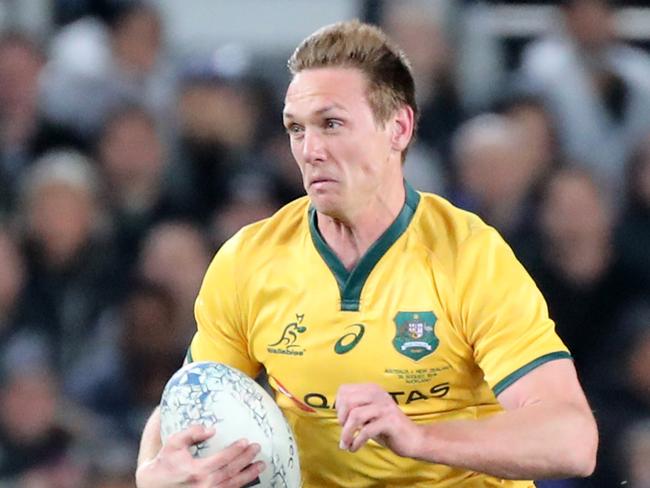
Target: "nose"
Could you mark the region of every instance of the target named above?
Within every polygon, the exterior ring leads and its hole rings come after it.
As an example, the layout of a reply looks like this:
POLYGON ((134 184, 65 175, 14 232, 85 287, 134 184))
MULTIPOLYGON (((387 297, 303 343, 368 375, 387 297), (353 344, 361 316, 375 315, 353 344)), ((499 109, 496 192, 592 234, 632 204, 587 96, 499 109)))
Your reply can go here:
POLYGON ((324 161, 326 156, 325 143, 321 134, 319 134, 317 130, 306 128, 304 134, 302 150, 303 154, 303 158, 306 163, 315 164, 324 161))

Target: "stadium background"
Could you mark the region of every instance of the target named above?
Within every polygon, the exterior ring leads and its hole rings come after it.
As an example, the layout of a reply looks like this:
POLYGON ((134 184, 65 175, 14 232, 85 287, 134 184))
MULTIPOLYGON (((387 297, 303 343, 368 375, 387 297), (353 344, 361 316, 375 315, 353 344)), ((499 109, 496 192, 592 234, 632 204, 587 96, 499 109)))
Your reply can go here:
POLYGON ((650 487, 650 202, 650 5, 646 2, 576 0, 564 11, 554 2, 287 0, 161 0, 144 3, 115 0, 2 0, 0 8, 0 486, 30 488, 131 488, 139 434, 167 379, 180 364, 193 329, 192 303, 204 271, 215 249, 242 225, 265 216, 303 192, 281 124, 282 96, 288 80, 285 61, 299 40, 323 24, 356 17, 383 25, 413 60, 422 111, 418 140, 406 163, 407 176, 419 190, 434 191, 477 213, 501 231, 545 293, 558 330, 571 349, 602 431, 599 465, 591 479, 544 482, 543 487, 650 487))

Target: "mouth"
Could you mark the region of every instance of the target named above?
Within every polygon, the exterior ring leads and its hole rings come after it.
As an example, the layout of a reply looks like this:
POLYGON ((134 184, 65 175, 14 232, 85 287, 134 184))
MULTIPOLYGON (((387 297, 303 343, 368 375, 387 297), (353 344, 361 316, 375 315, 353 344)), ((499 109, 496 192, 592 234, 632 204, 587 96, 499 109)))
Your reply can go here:
POLYGON ((335 183, 335 180, 330 178, 324 177, 322 177, 312 178, 309 184, 310 187, 320 188, 326 185, 331 183, 335 183))

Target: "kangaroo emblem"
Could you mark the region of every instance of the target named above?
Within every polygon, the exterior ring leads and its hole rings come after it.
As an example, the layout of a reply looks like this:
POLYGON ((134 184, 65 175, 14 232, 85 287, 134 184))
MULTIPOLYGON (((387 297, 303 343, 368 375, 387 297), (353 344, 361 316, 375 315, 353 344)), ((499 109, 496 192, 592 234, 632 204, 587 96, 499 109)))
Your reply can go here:
POLYGON ((296 314, 296 322, 289 323, 284 329, 281 338, 275 343, 268 345, 272 347, 283 345, 288 349, 299 347, 296 343, 298 335, 306 331, 306 327, 301 325, 300 324, 304 318, 304 314, 296 314))
POLYGON ((297 343, 298 339, 298 335, 304 333, 307 329, 306 325, 301 325, 304 318, 304 314, 296 314, 296 321, 290 323, 284 327, 282 334, 279 340, 274 343, 268 345, 267 350, 273 353, 279 354, 302 355, 305 349, 297 343))

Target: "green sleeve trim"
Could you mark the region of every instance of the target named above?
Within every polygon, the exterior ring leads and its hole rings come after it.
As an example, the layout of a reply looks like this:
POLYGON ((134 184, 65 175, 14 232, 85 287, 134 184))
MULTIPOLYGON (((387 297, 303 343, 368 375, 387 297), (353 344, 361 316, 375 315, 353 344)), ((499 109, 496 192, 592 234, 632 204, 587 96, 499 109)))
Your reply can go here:
POLYGON ((507 376, 495 385, 493 389, 495 396, 497 396, 503 392, 507 388, 529 372, 548 362, 559 359, 570 359, 572 358, 571 354, 565 351, 559 351, 543 355, 523 366, 507 376))
POLYGON ((191 347, 192 346, 188 347, 185 358, 185 364, 188 364, 194 362, 191 351, 191 347))

